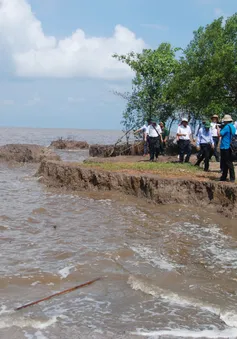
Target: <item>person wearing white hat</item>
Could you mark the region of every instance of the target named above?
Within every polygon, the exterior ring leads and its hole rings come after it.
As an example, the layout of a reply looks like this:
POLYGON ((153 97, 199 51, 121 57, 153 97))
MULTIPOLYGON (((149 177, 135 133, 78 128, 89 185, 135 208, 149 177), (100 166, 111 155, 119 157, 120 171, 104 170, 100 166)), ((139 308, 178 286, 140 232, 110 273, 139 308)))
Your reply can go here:
POLYGON ((158 158, 160 147, 160 143, 163 142, 162 133, 162 131, 160 127, 155 121, 156 120, 152 120, 152 121, 148 128, 149 143, 150 149, 150 161, 153 162, 155 157, 156 157, 156 161, 158 158))
POLYGON ((188 119, 186 118, 182 118, 181 124, 178 126, 177 135, 177 139, 179 147, 179 162, 182 163, 184 162, 184 156, 186 153, 185 162, 189 162, 189 161, 191 154, 191 136, 192 134, 190 126, 188 124, 188 119))
POLYGON ((220 181, 226 181, 227 179, 228 171, 230 175, 230 181, 233 182, 235 181, 235 172, 232 159, 231 142, 233 136, 235 135, 236 131, 235 126, 234 128, 232 117, 229 115, 225 115, 222 121, 224 123, 224 127, 220 130, 218 127, 218 134, 221 138, 221 143, 220 147, 221 151, 221 163, 222 175, 220 179, 220 181))

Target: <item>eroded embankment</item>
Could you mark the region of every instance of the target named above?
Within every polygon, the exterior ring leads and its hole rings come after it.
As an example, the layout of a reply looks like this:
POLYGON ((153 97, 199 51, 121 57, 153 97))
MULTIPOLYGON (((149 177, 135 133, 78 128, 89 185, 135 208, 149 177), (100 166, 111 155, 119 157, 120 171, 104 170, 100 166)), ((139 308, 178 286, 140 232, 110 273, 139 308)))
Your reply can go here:
POLYGON ((0 146, 0 161, 23 163, 38 163, 44 160, 60 160, 60 157, 49 149, 45 147, 39 145, 31 144, 6 144, 8 145, 0 146))
POLYGON ((135 174, 107 171, 99 169, 90 168, 86 168, 79 164, 66 163, 59 161, 43 161, 41 164, 37 174, 42 177, 44 183, 49 186, 53 187, 64 188, 75 191, 80 190, 115 191, 136 196, 136 197, 149 199, 159 204, 182 204, 208 208, 208 206, 213 206, 219 212, 223 213, 229 217, 237 217, 237 186, 229 184, 207 181, 191 180, 181 178, 177 179, 173 179, 162 177, 158 175, 139 174, 135 174))

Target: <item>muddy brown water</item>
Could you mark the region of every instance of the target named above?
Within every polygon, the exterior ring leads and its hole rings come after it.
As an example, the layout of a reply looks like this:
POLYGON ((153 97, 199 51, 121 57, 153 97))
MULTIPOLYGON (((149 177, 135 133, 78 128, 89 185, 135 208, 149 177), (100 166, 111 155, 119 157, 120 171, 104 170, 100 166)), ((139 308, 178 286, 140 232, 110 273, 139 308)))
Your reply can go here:
MULTIPOLYGON (((0 257, 0 338, 54 339, 59 338, 204 338, 237 338, 237 233, 236 220, 229 220, 208 210, 176 206, 159 206, 128 196, 110 193, 100 193, 80 192, 72 194, 49 189, 40 184, 34 175, 37 165, 11 166, 0 163, 0 244, 1 248, 0 257), (13 311, 16 307, 100 276, 104 279, 91 286, 51 300, 18 312, 13 311)), ((78 152, 61 152, 63 159, 81 161, 87 157, 86 151, 78 152)), ((18 142, 23 142, 24 136, 19 132, 14 135, 18 142)), ((47 141, 50 135, 41 131, 47 141)))

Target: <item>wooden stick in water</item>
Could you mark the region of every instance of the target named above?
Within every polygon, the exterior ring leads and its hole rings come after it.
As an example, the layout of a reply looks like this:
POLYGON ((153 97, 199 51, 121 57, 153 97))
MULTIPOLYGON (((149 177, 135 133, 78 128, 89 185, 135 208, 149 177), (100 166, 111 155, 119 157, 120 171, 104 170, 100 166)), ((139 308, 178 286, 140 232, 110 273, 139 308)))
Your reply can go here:
POLYGON ((96 282, 97 281, 101 280, 103 278, 97 278, 92 280, 77 286, 68 289, 54 294, 50 296, 44 298, 27 304, 19 307, 14 310, 17 311, 18 311, 25 308, 35 305, 44 301, 46 301, 57 296, 63 295, 76 290, 80 288, 82 288, 90 285, 96 282))

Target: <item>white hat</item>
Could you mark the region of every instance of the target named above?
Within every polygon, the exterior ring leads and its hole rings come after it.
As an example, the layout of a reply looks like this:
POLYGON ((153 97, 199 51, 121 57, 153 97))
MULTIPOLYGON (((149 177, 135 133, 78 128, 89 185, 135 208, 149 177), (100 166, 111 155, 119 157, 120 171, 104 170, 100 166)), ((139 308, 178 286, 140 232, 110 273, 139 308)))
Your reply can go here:
POLYGON ((229 115, 225 115, 223 119, 221 120, 224 122, 232 122, 233 121, 231 116, 229 115))
POLYGON ((182 122, 188 122, 188 119, 187 118, 183 117, 181 121, 182 122))

